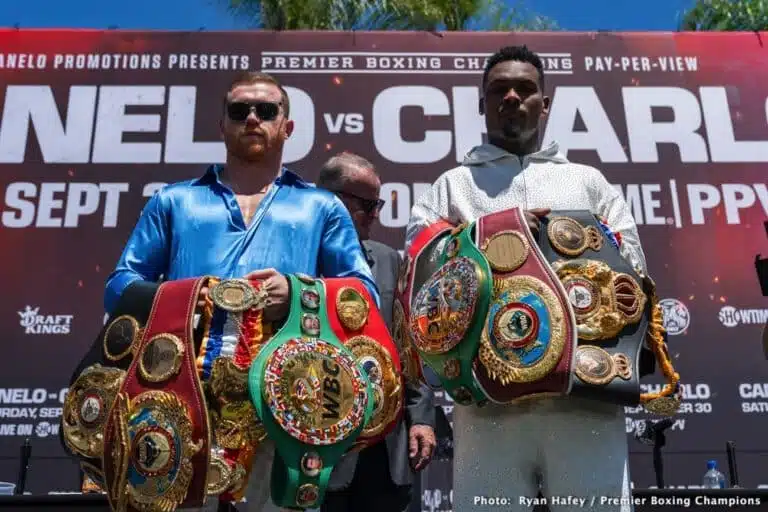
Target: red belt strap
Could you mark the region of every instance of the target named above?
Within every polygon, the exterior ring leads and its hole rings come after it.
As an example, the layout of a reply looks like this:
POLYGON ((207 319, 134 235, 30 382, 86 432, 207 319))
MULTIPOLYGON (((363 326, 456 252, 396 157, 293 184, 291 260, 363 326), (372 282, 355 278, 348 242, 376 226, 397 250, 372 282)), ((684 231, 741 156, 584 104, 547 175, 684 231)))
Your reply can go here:
POLYGON ((505 385, 491 377, 485 366, 476 359, 474 366, 476 378, 491 399, 497 402, 506 403, 532 395, 566 394, 570 387, 570 373, 575 342, 575 322, 571 318, 569 302, 562 286, 538 247, 537 241, 532 235, 523 212, 519 207, 485 216, 479 219, 477 225, 478 248, 482 248, 491 237, 503 231, 513 231, 523 236, 529 247, 528 254, 523 264, 509 273, 492 269, 493 279, 500 279, 513 276, 530 276, 542 281, 554 294, 565 317, 560 320, 565 323, 566 328, 564 349, 555 368, 540 380, 524 383, 513 383, 505 385))
POLYGON ((206 284, 208 277, 164 282, 160 285, 139 349, 129 369, 116 403, 111 412, 105 435, 104 464, 108 496, 115 510, 125 502, 126 486, 125 473, 131 453, 130 440, 126 438, 125 417, 120 417, 131 400, 145 391, 158 390, 175 395, 185 405, 192 427, 192 441, 202 445, 192 457, 193 474, 184 500, 178 507, 201 507, 206 499, 207 475, 210 453, 210 427, 202 387, 197 374, 193 333, 193 317, 201 287, 206 284), (143 352, 151 339, 159 334, 169 334, 178 338, 184 347, 180 369, 176 374, 163 382, 153 383, 146 380, 138 373, 143 352), (117 453, 126 452, 115 458, 113 450, 117 453))
MULTIPOLYGON (((402 416, 404 391, 400 358, 396 347, 391 337, 386 324, 367 289, 360 280, 353 278, 327 278, 322 280, 326 290, 326 303, 329 323, 334 333, 341 342, 346 345, 353 343, 356 338, 365 337, 374 340, 389 356, 397 382, 397 391, 390 396, 382 397, 385 401, 385 407, 397 408, 397 415, 390 416, 385 424, 367 434, 365 429, 356 442, 355 447, 370 446, 384 439, 388 433, 392 431, 402 416), (365 323, 358 329, 351 328, 342 322, 337 307, 337 301, 342 290, 352 288, 368 303, 368 314, 365 323)), ((381 368, 382 373, 392 371, 388 368, 381 368)))

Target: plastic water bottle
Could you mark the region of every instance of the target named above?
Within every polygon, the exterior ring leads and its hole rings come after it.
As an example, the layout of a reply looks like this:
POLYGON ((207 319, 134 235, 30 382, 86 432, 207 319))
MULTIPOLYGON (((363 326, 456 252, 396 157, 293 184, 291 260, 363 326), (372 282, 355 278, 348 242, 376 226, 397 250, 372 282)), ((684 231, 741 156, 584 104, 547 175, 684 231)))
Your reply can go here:
POLYGON ((714 488, 718 489, 721 488, 725 488, 725 476, 717 468, 717 462, 714 460, 710 460, 707 464, 708 471, 704 474, 703 478, 702 487, 710 489, 714 488))

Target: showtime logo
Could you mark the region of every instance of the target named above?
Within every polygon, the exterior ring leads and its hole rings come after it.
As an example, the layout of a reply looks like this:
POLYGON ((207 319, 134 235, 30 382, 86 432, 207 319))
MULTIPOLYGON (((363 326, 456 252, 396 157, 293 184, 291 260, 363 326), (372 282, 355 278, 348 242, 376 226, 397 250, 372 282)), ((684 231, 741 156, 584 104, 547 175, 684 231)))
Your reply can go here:
POLYGON ((732 306, 723 306, 719 312, 718 317, 723 326, 730 328, 738 326, 739 324, 748 325, 765 325, 768 321, 768 309, 737 309, 732 306))

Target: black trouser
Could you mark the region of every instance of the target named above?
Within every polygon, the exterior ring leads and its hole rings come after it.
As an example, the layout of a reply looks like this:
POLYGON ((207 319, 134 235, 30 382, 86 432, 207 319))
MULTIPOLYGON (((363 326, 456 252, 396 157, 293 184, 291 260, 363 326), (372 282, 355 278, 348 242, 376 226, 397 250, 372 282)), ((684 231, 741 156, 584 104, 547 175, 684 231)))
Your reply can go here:
POLYGON ((398 486, 393 483, 390 474, 388 456, 385 443, 381 442, 359 453, 358 461, 353 480, 348 488, 340 490, 326 492, 324 502, 321 508, 321 512, 407 512, 411 501, 411 486, 398 486))

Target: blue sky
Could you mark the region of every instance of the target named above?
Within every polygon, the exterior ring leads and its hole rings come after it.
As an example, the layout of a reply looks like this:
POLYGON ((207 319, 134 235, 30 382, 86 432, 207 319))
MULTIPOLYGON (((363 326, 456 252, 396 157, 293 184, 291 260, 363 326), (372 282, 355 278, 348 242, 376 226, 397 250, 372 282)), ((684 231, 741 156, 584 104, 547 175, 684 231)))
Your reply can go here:
MULTIPOLYGON (((113 25, 123 29, 186 30, 196 30, 202 27, 208 30, 226 30, 241 29, 247 27, 239 20, 235 20, 222 6, 224 0, 134 0, 130 1, 106 0, 0 0, 0 26, 12 26, 17 23, 22 27, 35 27, 106 28, 113 25)), ((622 30, 627 31, 650 30, 675 30, 679 13, 691 5, 694 0, 644 0, 640 2, 627 0, 527 0, 525 5, 543 15, 551 17, 565 30, 622 30)))

